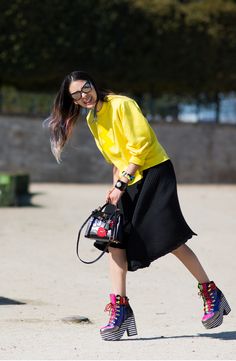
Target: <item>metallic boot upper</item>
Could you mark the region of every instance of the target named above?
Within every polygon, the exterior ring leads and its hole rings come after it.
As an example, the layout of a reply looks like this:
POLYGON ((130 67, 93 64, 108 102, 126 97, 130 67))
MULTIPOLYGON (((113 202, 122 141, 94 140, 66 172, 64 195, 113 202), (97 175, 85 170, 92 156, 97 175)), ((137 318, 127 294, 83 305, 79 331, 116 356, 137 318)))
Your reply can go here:
POLYGON ((198 284, 199 292, 203 299, 204 305, 204 315, 201 321, 205 321, 213 316, 214 316, 215 312, 219 312, 219 307, 221 292, 222 291, 218 290, 214 282, 210 281, 212 282, 206 283, 198 284))
POLYGON ((108 311, 110 314, 110 318, 108 324, 100 329, 101 336, 105 340, 119 340, 123 335, 126 330, 129 337, 137 334, 136 326, 134 317, 133 312, 129 304, 127 297, 123 297, 119 295, 110 294, 110 303, 105 307, 105 311, 108 311))
POLYGON ((113 294, 110 294, 110 303, 106 305, 104 312, 109 312, 110 316, 109 322, 106 326, 101 328, 101 331, 105 331, 107 330, 114 329, 114 330, 118 328, 126 317, 126 306, 128 306, 128 298, 113 294))
POLYGON ((229 305, 223 294, 220 289, 218 289, 213 281, 205 283, 199 283, 198 286, 199 290, 199 294, 202 298, 204 303, 204 314, 202 318, 202 322, 206 329, 217 327, 222 324, 223 320, 223 315, 227 315, 231 310, 229 305))

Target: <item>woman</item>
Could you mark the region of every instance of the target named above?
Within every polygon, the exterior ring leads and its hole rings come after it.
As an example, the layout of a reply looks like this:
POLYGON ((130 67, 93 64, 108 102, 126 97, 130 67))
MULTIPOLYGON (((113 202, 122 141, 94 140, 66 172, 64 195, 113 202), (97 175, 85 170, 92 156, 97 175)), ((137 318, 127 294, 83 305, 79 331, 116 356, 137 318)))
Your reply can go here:
MULTIPOLYGON (((87 122, 97 145, 104 157, 113 167, 113 185, 106 195, 106 200, 113 205, 118 205, 123 215, 124 222, 123 226, 124 234, 122 240, 116 240, 109 248, 109 264, 112 283, 112 292, 106 310, 110 311, 110 318, 108 324, 100 329, 103 340, 119 340, 126 330, 130 336, 137 334, 134 316, 126 294, 126 278, 127 270, 132 271, 149 266, 151 262, 168 253, 172 252, 188 269, 198 282, 198 287, 204 303, 204 314, 202 320, 203 325, 207 328, 218 327, 223 321, 223 315, 230 313, 230 308, 223 294, 208 277, 198 259, 191 249, 185 243, 195 234, 190 228, 183 217, 178 200, 175 173, 170 159, 135 101, 130 98, 99 89, 90 75, 82 71, 75 71, 66 76, 55 99, 54 106, 49 121, 49 125, 51 132, 51 144, 52 150, 58 162, 63 148, 71 133, 82 108, 88 109, 87 122)), ((104 243, 96 241, 95 246, 100 249, 104 249, 104 243)))

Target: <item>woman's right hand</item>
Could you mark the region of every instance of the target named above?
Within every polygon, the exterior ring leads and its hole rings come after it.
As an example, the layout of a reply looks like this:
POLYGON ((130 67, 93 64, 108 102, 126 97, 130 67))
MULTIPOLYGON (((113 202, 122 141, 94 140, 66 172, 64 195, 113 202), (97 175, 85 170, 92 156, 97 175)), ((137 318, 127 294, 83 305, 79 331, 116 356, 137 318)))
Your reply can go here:
POLYGON ((106 203, 109 203, 110 197, 111 192, 113 191, 115 187, 114 186, 107 192, 106 197, 106 203))

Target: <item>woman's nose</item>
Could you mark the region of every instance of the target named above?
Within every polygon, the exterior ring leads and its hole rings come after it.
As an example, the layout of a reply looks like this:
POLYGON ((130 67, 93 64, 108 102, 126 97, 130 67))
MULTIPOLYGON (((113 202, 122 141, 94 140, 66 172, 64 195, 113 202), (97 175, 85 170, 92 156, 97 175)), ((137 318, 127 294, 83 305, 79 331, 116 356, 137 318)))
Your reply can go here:
POLYGON ((88 95, 87 94, 83 92, 81 92, 81 97, 84 98, 88 95))

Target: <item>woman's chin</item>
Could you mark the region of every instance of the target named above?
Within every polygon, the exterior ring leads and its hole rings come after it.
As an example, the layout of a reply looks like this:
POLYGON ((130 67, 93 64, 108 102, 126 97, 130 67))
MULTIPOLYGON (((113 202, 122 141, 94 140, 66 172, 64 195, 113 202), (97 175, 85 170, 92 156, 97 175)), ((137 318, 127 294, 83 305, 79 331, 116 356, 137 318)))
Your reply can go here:
POLYGON ((97 103, 87 103, 83 105, 85 108, 90 109, 94 109, 94 108, 96 104, 97 103))

